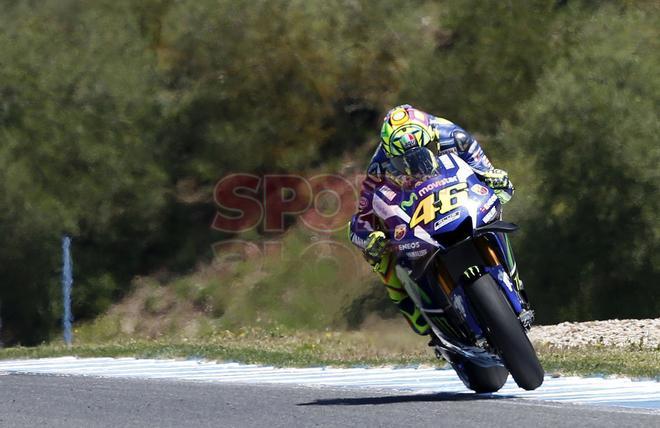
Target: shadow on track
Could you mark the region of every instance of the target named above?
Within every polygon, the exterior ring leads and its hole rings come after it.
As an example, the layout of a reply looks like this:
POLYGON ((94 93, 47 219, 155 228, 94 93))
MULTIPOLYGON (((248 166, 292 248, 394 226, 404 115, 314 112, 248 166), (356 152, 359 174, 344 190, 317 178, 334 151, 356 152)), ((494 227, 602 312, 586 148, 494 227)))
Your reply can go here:
POLYGON ((412 402, 437 402, 441 401, 445 402, 456 401, 472 401, 502 399, 511 398, 510 396, 495 395, 489 394, 461 393, 438 393, 434 394, 413 394, 390 396, 326 399, 321 399, 306 403, 299 403, 298 406, 305 406, 346 405, 351 406, 388 404, 412 402))

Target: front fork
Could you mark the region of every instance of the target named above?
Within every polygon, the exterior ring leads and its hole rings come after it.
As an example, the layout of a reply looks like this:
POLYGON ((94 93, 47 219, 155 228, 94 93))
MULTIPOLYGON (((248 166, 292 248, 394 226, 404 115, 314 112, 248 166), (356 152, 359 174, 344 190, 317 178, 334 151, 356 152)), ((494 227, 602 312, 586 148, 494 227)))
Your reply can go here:
POLYGON ((523 309, 527 310, 530 308, 529 299, 518 271, 512 247, 507 234, 503 233, 497 233, 496 235, 499 247, 504 259, 504 265, 506 268, 509 275, 513 281, 516 289, 521 299, 523 309))
MULTIPOLYGON (((522 325, 527 329, 531 328, 534 318, 534 313, 531 309, 526 291, 520 278, 509 238, 505 233, 493 233, 478 239, 478 244, 485 259, 493 268, 501 264, 501 269, 506 272, 511 280, 516 297, 509 296, 510 299, 518 300, 520 305, 511 301, 518 309, 514 308, 522 325)), ((504 278, 496 278, 501 285, 504 278)), ((496 277, 500 275, 493 275, 496 277)))

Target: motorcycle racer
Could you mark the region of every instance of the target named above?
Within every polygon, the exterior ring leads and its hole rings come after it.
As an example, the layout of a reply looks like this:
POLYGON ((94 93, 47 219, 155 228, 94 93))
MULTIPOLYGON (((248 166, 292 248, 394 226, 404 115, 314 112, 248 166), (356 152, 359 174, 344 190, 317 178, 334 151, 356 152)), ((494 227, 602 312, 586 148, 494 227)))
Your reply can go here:
MULTIPOLYGON (((349 232, 351 241, 362 250, 366 259, 381 278, 387 290, 389 298, 395 303, 415 332, 421 335, 429 334, 430 329, 426 321, 405 290, 395 271, 396 259, 389 250, 389 240, 372 208, 373 191, 385 182, 404 188, 412 188, 416 182, 421 180, 421 175, 431 173, 437 166, 437 156, 453 152, 464 160, 486 184, 492 189, 503 204, 511 199, 514 189, 505 170, 494 168, 476 139, 459 126, 445 119, 431 115, 406 104, 393 108, 386 114, 381 131, 381 140, 369 164, 366 177, 362 183, 358 211, 351 219, 349 232)), ((508 269, 516 285, 524 296, 523 289, 509 245, 507 259, 508 269)))

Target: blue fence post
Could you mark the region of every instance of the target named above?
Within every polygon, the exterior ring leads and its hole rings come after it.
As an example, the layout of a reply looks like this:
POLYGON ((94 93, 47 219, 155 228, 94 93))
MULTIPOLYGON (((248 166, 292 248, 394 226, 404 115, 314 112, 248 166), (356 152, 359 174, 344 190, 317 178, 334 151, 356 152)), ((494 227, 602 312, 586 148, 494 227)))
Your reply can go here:
POLYGON ((63 259, 62 285, 63 301, 63 320, 62 318, 64 340, 65 344, 70 347, 72 343, 72 325, 73 317, 71 311, 71 293, 73 280, 72 271, 72 263, 70 250, 71 240, 68 236, 64 236, 62 241, 63 259))

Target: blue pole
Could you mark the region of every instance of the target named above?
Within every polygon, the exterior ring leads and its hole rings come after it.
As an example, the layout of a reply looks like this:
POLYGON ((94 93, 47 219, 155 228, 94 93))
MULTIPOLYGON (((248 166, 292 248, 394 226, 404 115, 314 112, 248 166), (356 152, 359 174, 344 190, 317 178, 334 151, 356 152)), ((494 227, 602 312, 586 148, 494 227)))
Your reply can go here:
POLYGON ((71 311, 71 292, 73 280, 72 273, 72 263, 70 251, 71 240, 67 235, 62 240, 63 260, 62 285, 63 299, 63 311, 64 309, 62 324, 63 322, 64 340, 66 345, 71 347, 72 341, 72 323, 73 319, 71 311))

